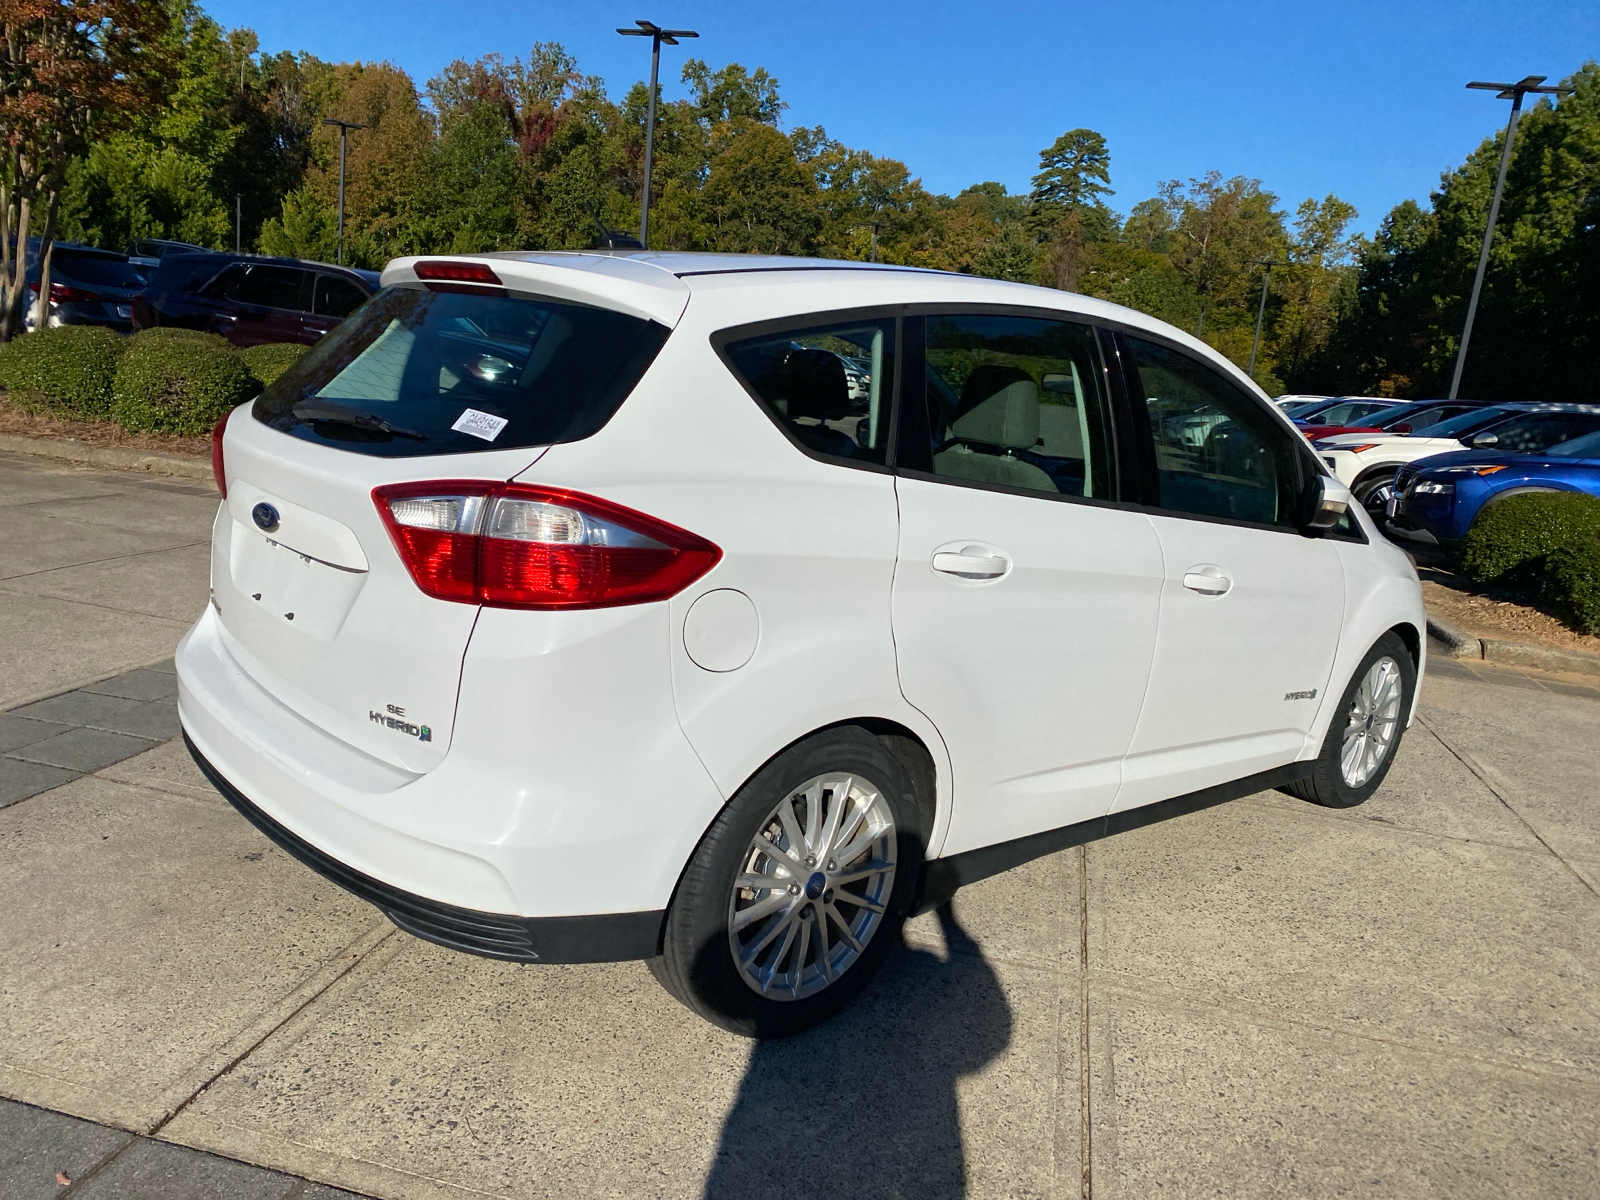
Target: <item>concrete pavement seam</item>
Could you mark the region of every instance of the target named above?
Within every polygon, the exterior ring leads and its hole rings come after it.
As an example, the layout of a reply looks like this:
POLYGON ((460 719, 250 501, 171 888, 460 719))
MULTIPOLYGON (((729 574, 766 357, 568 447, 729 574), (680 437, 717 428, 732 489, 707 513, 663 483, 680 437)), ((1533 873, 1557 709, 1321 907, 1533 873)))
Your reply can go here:
POLYGON ((49 573, 126 561, 130 559, 171 552, 170 551, 211 545, 209 540, 197 540, 167 546, 94 560, 62 564, 57 566, 4 576, 0 576, 0 583, 5 583, 49 573))
POLYGON ((1091 1066, 1089 1024, 1090 1015, 1088 886, 1087 844, 1078 846, 1078 884, 1079 1038, 1080 1140, 1080 1193, 1083 1200, 1092 1200, 1092 1163, 1091 1066))
MULTIPOLYGON (((398 931, 392 927, 365 950, 351 956, 349 961, 332 975, 324 985, 308 996, 254 1042, 216 1071, 147 1131, 146 1136, 153 1137, 179 1117, 196 1099, 217 1082, 229 1074, 287 1025, 311 1006, 359 965, 363 960, 386 944, 398 931)), ((362 940, 363 935, 340 949, 339 957, 343 958, 348 949, 362 940)))
POLYGON ((1245 797, 1233 803, 1253 802, 1250 807, 1281 813, 1287 816, 1316 820, 1332 820, 1365 829, 1474 846, 1478 846, 1544 858, 1546 848, 1542 846, 1521 846, 1484 838, 1448 834, 1390 821, 1355 816, 1348 810, 1337 810, 1306 804, 1303 811, 1294 807, 1294 801, 1280 805, 1261 795, 1245 797))
POLYGON ((1573 1075, 1561 1064, 1495 1057, 1377 1034, 1288 1015, 1227 992, 1201 992, 1135 974, 1104 968, 1091 968, 1092 984, 1156 1005, 1165 1005, 1198 1015, 1224 1013, 1257 1024, 1312 1032, 1331 1037, 1348 1038, 1411 1054, 1426 1060, 1465 1063, 1486 1069, 1514 1071, 1545 1082, 1577 1087, 1591 1091, 1600 1090, 1600 1080, 1573 1075))
POLYGON ((1419 711, 1415 719, 1450 753, 1460 761, 1524 826, 1533 837, 1596 899, 1600 899, 1600 894, 1585 876, 1576 870, 1540 833, 1536 827, 1516 808, 1502 789, 1490 777, 1490 770, 1467 752, 1452 745, 1419 711))

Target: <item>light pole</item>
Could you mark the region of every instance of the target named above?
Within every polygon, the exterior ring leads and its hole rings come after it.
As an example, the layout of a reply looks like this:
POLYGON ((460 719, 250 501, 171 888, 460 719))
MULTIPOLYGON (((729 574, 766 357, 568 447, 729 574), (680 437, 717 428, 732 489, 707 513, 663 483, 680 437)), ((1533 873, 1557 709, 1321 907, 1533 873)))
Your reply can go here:
POLYGON ((650 198, 654 130, 660 48, 662 44, 679 45, 679 38, 698 38, 696 31, 663 29, 650 21, 636 20, 636 28, 620 28, 616 31, 623 36, 648 36, 652 38, 652 55, 648 102, 639 240, 642 247, 648 248, 648 213, 650 198))
POLYGON ((1257 317, 1247 373, 1253 381, 1257 355, 1264 319, 1264 313, 1271 273, 1276 263, 1272 261, 1258 260, 1256 265, 1262 265, 1265 269, 1257 317))
POLYGON ((337 234, 337 263, 342 266, 344 243, 343 227, 344 217, 345 185, 345 166, 347 135, 349 130, 368 128, 365 124, 350 122, 332 118, 325 118, 322 123, 326 126, 337 126, 340 130, 340 161, 338 199, 337 234))
POLYGON ((1512 105, 1481 252, 1470 296, 1468 308, 1449 393, 1450 400, 1457 398, 1482 285, 1485 274, 1504 183, 1523 97, 1527 94, 1565 94, 1572 89, 1540 86, 1547 76, 1529 76, 1514 84, 1473 81, 1466 85, 1468 89, 1495 91, 1499 99, 1512 99, 1512 105))

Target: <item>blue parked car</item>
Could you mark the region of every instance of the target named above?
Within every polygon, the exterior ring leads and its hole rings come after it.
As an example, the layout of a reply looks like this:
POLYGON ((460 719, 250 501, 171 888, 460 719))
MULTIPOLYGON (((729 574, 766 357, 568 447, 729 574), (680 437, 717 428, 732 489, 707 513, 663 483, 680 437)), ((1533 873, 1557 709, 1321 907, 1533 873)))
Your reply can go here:
POLYGON ((1431 456, 1402 469, 1396 490, 1402 489, 1390 532, 1452 550, 1458 548, 1477 516, 1486 506, 1511 495, 1555 491, 1578 492, 1600 497, 1600 427, 1590 432, 1536 453, 1509 453, 1493 450, 1468 450, 1431 456))

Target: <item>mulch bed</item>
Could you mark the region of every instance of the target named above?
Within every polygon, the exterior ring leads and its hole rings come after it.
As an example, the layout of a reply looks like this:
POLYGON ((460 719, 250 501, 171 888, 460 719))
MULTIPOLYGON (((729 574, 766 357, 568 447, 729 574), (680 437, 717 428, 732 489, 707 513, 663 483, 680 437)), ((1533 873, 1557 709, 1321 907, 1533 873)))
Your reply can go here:
POLYGON ((1471 636, 1533 643, 1556 648, 1600 654, 1600 636, 1582 634, 1540 607, 1543 602, 1536 584, 1478 585, 1444 568, 1418 566, 1424 599, 1430 614, 1471 636))
POLYGON ((143 452, 158 452, 205 459, 211 454, 209 436, 187 437, 156 433, 129 433, 113 422, 68 420, 27 412, 12 403, 0 392, 0 433, 18 436, 75 441, 93 446, 108 446, 143 452))

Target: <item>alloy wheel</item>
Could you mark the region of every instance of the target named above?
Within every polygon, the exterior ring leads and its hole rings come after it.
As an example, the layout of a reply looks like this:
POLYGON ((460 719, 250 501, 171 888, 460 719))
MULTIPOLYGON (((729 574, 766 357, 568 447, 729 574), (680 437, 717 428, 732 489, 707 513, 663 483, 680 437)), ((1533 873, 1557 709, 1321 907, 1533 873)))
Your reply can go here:
POLYGON ((897 856, 897 833, 893 814, 879 787, 857 774, 840 772, 818 776, 793 791, 776 805, 750 842, 734 882, 728 912, 729 945, 740 977, 756 993, 774 1000, 796 1000, 817 993, 834 982, 858 960, 881 925, 893 891, 897 856))
POLYGON ((1364 786, 1382 765, 1394 744, 1399 728, 1400 708, 1404 692, 1403 679, 1398 662, 1386 656, 1377 660, 1365 674, 1352 699, 1341 744, 1340 759, 1341 774, 1346 785, 1354 789, 1364 786))

